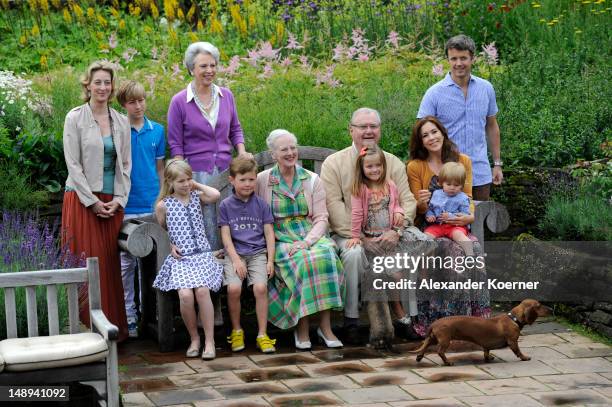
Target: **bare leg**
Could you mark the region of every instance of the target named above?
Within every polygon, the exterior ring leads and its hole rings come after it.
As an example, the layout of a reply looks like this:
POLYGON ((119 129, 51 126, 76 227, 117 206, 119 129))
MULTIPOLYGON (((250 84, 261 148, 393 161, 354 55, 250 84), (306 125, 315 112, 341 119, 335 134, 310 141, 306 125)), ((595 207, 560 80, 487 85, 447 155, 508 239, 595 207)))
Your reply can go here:
POLYGON ((297 331, 298 339, 300 342, 304 342, 309 340, 309 317, 307 316, 303 316, 305 317, 300 318, 297 325, 296 329, 297 331))
POLYGON ((258 325, 258 336, 266 334, 268 311, 268 294, 267 285, 261 283, 257 283, 253 285, 253 292, 255 297, 256 305, 256 313, 258 325))
POLYGON ((241 328, 240 320, 241 306, 240 299, 242 286, 237 284, 228 284, 227 287, 227 294, 228 308, 233 331, 234 330, 240 330, 241 328))
POLYGON ((205 287, 199 287, 195 289, 197 301, 199 306, 199 312, 205 335, 205 345, 204 352, 211 352, 215 350, 214 339, 214 310, 211 299, 209 289, 205 287))
POLYGON ((457 230, 454 230, 451 235, 452 240, 456 242, 460 245, 461 245, 464 251, 467 256, 473 256, 474 254, 473 247, 473 243, 464 233, 457 230))
POLYGON ((179 289, 178 291, 180 303, 180 312, 191 339, 190 349, 195 348, 199 349, 200 343, 200 337, 197 328, 196 314, 194 306, 194 295, 192 289, 179 289))
POLYGON ((331 314, 330 310, 319 311, 320 319, 320 327, 321 331, 327 340, 330 341, 339 340, 334 334, 331 328, 331 321, 330 323, 331 314))

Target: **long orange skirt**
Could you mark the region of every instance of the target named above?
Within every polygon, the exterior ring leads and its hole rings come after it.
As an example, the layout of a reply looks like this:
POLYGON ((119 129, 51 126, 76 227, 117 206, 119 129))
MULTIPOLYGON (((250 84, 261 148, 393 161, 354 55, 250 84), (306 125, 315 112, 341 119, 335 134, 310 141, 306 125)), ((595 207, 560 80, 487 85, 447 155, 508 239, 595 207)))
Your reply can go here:
MULTIPOLYGON (((123 210, 118 210, 113 217, 106 219, 98 217, 89 209, 81 203, 75 191, 67 191, 64 195, 62 214, 62 247, 68 247, 73 255, 83 258, 90 257, 99 257, 101 303, 102 309, 110 322, 119 327, 119 340, 124 340, 128 336, 126 315, 124 303, 124 296, 119 257, 118 236, 123 220, 123 210)), ((86 284, 79 293, 79 311, 80 319, 86 326, 90 326, 88 293, 86 284)), ((109 202, 114 197, 110 194, 94 193, 103 202, 109 202)))

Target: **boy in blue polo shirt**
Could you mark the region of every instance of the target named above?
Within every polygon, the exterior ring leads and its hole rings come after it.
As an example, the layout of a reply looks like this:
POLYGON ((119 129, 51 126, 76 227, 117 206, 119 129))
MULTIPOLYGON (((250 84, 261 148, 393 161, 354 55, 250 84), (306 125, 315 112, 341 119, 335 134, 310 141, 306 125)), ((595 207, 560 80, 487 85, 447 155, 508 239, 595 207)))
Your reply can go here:
MULTIPOLYGON (((117 100, 127 112, 131 127, 131 146, 132 156, 131 187, 125 212, 124 220, 152 215, 154 203, 158 195, 163 178, 165 151, 165 139, 163 126, 146 118, 145 114, 146 108, 145 92, 144 88, 140 83, 133 81, 128 81, 120 85, 117 94, 117 100)), ((138 337, 137 320, 137 314, 134 297, 134 290, 136 258, 128 253, 121 251, 121 264, 124 295, 129 336, 138 337)), ((139 275, 139 284, 141 279, 139 275)))

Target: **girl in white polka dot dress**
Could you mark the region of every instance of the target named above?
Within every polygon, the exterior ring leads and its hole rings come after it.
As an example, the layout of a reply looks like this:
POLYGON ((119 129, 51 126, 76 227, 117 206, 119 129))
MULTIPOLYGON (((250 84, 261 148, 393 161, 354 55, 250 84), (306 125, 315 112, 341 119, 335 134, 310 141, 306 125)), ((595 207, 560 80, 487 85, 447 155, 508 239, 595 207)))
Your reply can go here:
POLYGON ((194 306, 194 299, 197 301, 205 335, 205 345, 201 357, 206 360, 215 359, 214 332, 214 316, 210 290, 218 291, 222 284, 223 266, 217 262, 213 255, 205 234, 201 203, 215 203, 221 195, 216 189, 192 181, 192 169, 184 160, 172 159, 165 165, 164 182, 156 205, 155 212, 159 224, 167 229, 171 243, 171 253, 165 260, 152 286, 163 291, 177 290, 180 301, 180 311, 191 338, 191 343, 186 353, 187 357, 195 357, 199 355, 200 343, 194 306))

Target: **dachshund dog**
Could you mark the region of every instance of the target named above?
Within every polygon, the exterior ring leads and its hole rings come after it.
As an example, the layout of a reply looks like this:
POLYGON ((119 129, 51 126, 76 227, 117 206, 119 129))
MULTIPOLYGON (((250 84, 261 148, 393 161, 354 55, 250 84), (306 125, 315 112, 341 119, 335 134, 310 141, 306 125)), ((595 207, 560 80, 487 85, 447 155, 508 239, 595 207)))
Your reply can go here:
POLYGON ((494 360, 489 353, 490 350, 503 348, 509 346, 516 356, 525 362, 531 358, 522 353, 518 346, 518 340, 522 327, 527 324, 531 325, 538 317, 551 315, 553 310, 532 299, 525 299, 508 313, 488 319, 468 316, 454 316, 442 318, 432 323, 427 332, 426 338, 420 347, 410 353, 417 353, 416 361, 421 361, 428 346, 438 343, 438 354, 447 366, 452 366, 444 354, 452 340, 465 340, 479 345, 483 347, 485 363, 494 360))

